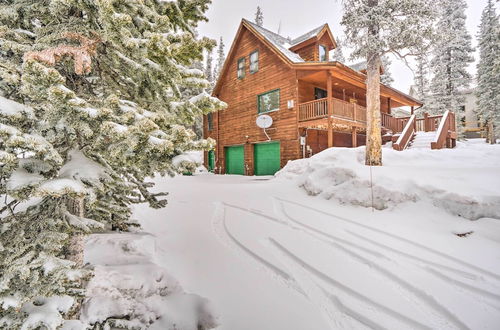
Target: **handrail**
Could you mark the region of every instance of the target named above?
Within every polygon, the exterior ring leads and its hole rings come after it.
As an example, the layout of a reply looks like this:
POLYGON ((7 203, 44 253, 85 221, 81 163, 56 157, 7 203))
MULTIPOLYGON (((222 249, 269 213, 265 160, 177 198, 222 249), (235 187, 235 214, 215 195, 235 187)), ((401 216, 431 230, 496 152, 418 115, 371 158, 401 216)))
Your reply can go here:
POLYGON ((455 122, 454 113, 447 110, 444 114, 440 122, 434 139, 431 143, 431 149, 440 149, 446 147, 449 136, 450 131, 453 132, 455 131, 455 122))
POLYGON ((315 100, 299 104, 299 121, 301 121, 326 117, 328 115, 327 98, 323 98, 321 99, 315 100))
POLYGON ((406 149, 409 142, 415 133, 416 125, 416 116, 412 115, 406 124, 406 125, 398 139, 393 145, 393 149, 400 151, 406 149))

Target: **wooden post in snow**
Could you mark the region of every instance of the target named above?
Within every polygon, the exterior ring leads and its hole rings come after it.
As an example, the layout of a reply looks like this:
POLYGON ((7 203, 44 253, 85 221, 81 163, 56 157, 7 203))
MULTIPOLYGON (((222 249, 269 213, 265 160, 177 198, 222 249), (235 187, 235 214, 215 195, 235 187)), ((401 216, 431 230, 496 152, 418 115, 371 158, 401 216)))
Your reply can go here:
POLYGON ((328 127, 328 148, 334 147, 333 146, 333 117, 332 119, 333 113, 333 108, 332 87, 332 76, 330 72, 328 70, 327 75, 327 99, 328 127))

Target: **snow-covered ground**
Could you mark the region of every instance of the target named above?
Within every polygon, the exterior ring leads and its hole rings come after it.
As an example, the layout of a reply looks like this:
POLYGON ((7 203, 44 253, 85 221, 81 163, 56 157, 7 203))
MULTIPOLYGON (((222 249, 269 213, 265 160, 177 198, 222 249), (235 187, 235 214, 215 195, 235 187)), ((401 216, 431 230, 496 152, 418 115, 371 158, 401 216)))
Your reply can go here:
MULTIPOLYGON (((400 152, 384 149, 385 167, 372 169, 375 210, 371 209, 370 170, 362 164, 363 149, 330 149, 310 159, 291 162, 276 178, 231 176, 207 174, 156 179, 156 189, 169 192, 169 206, 158 211, 142 205, 136 207, 134 215, 143 226, 144 234, 136 239, 147 242, 147 253, 141 248, 144 244, 133 244, 120 250, 143 255, 137 263, 130 255, 127 263, 139 265, 154 264, 145 268, 141 277, 159 269, 166 270, 186 292, 195 293, 210 300, 219 317, 219 329, 235 330, 256 329, 285 330, 356 329, 370 328, 379 329, 496 329, 500 328, 500 166, 500 147, 468 142, 453 150, 432 151, 427 149, 417 149, 400 152)), ((103 246, 90 251, 110 251, 110 237, 103 246)), ((89 240, 88 249, 97 244, 102 236, 97 235, 89 240)), ((128 270, 120 265, 119 269, 108 269, 124 276, 128 270)), ((98 252, 89 257, 99 264, 98 252)), ((117 257, 116 264, 124 263, 117 257)))

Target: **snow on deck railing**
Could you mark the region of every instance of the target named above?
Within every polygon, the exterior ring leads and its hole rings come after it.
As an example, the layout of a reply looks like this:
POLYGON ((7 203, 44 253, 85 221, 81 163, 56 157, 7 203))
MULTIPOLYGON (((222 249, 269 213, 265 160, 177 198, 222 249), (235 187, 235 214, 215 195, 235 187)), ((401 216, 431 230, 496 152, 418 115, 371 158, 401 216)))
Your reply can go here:
POLYGON ((441 133, 443 130, 445 124, 447 123, 449 114, 450 111, 448 109, 444 114, 441 120, 436 134, 434 139, 433 143, 438 143, 441 133))
POLYGON ((416 118, 415 114, 413 114, 408 121, 405 126, 402 133, 401 133, 393 147, 395 149, 400 151, 405 149, 410 141, 411 137, 408 132, 410 128, 414 129, 415 118, 416 118), (404 146, 402 148, 401 146, 404 142, 404 146))

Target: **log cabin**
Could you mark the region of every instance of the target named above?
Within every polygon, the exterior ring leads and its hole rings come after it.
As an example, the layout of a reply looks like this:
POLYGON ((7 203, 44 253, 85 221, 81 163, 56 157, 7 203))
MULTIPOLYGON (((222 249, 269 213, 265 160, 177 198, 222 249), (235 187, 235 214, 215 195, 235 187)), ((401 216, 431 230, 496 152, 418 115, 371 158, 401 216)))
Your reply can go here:
MULTIPOLYGON (((216 139, 216 149, 205 153, 204 162, 208 170, 221 174, 260 175, 272 175, 290 160, 308 157, 330 147, 357 147, 365 144, 366 132, 366 68, 361 64, 350 66, 329 59, 329 52, 336 48, 336 41, 327 23, 294 39, 283 37, 243 18, 212 93, 212 95, 229 104, 226 109, 204 116, 204 137, 216 139), (264 130, 256 125, 256 118, 264 114, 272 117, 272 126, 264 130)), ((383 141, 393 140, 395 149, 402 150, 407 146, 417 130, 436 129, 442 118, 426 118, 424 123, 413 115, 413 108, 422 106, 421 102, 410 96, 391 87, 381 84, 380 92, 383 141), (412 117, 396 118, 391 115, 391 109, 405 106, 412 108, 412 117)), ((454 117, 450 114, 446 119, 447 125, 452 128, 454 117)), ((451 143, 449 136, 445 136, 445 143, 451 143)))

